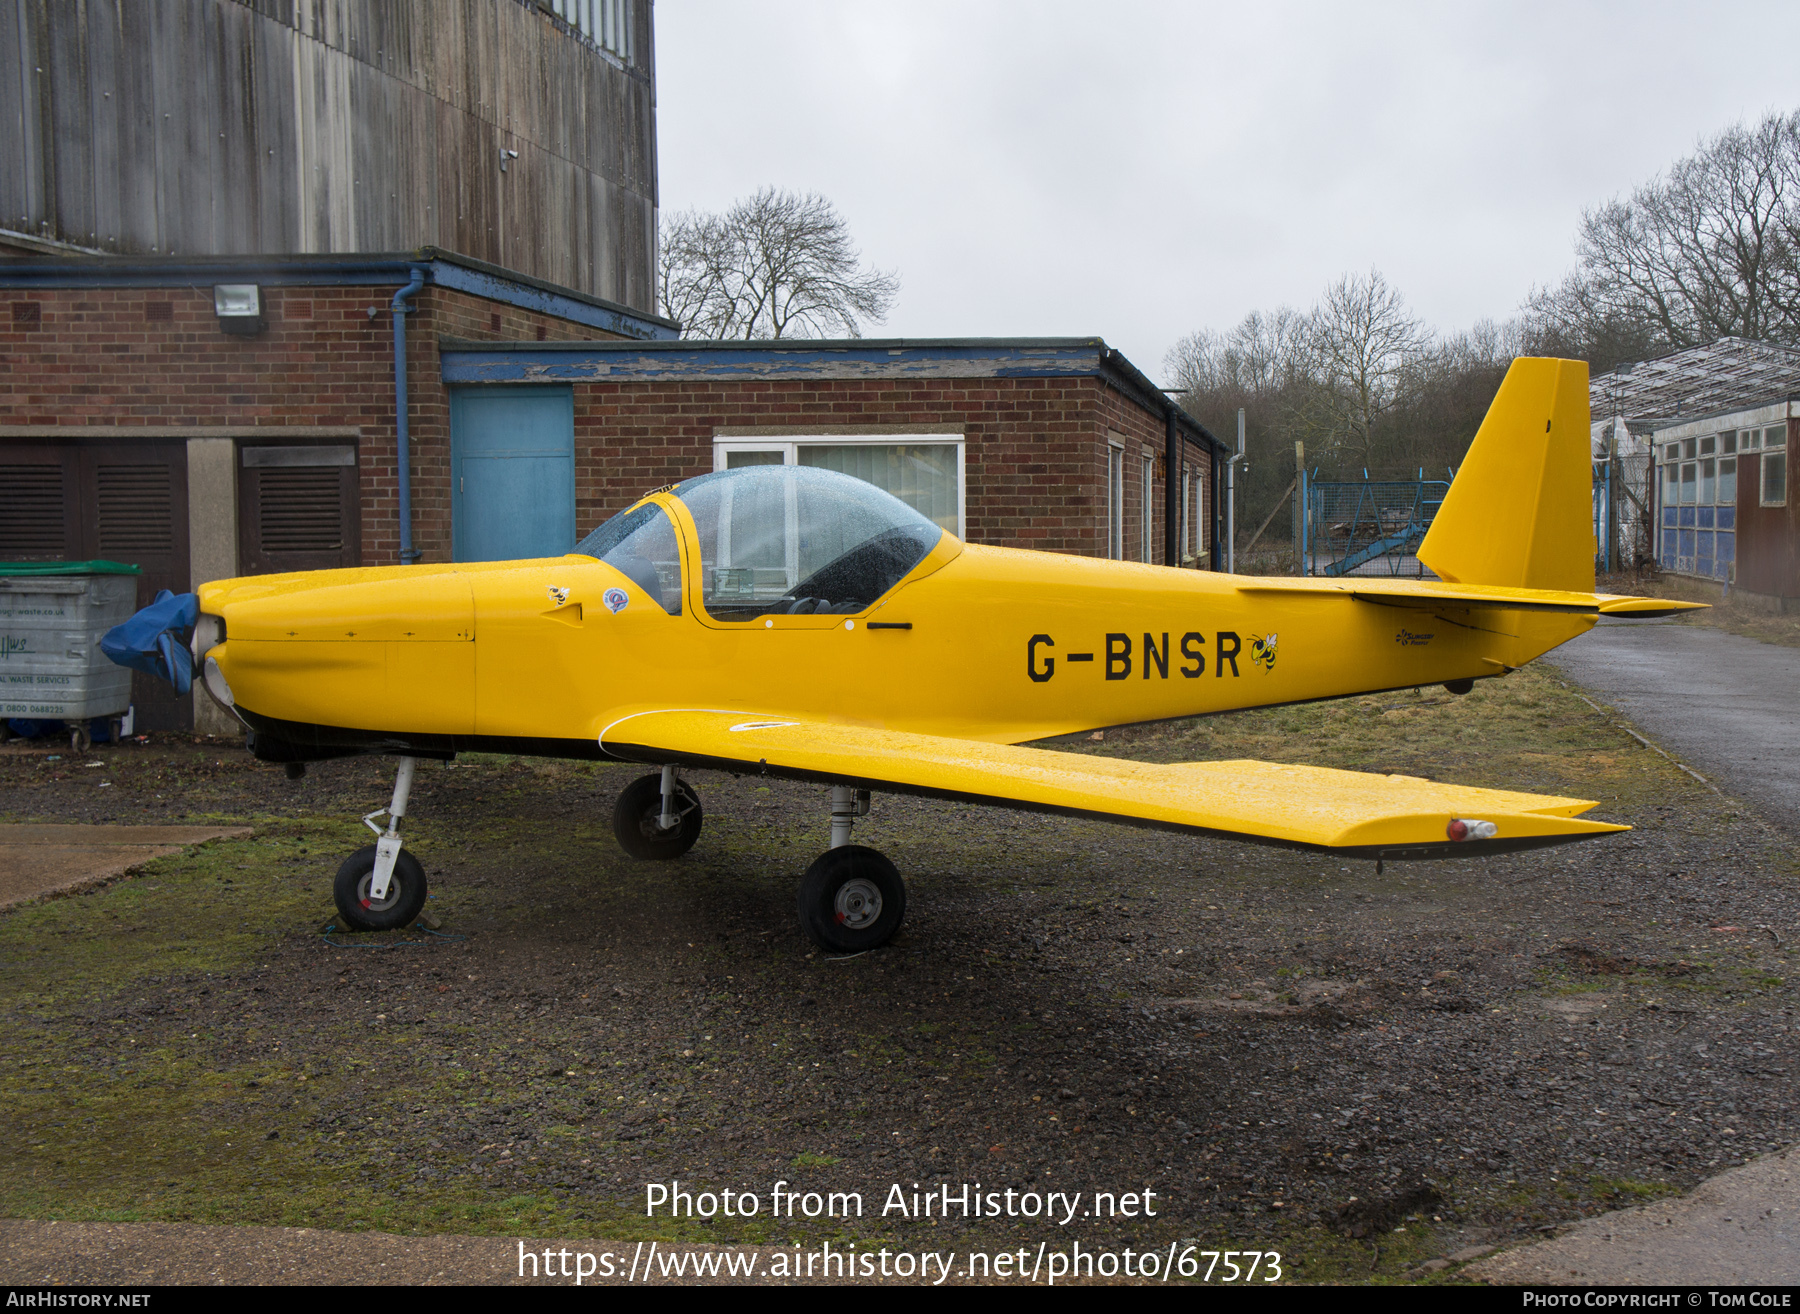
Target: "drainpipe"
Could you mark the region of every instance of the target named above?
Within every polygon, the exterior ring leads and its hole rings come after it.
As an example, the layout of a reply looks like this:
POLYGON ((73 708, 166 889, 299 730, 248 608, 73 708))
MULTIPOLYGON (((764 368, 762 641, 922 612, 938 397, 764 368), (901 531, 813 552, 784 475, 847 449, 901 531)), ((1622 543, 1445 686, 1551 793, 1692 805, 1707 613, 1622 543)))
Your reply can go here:
POLYGON ((1235 476, 1237 465, 1245 459, 1245 408, 1239 408, 1237 414, 1237 439, 1236 452, 1227 463, 1227 484, 1226 573, 1235 573, 1235 476))
POLYGON ((390 306, 393 316, 396 423, 398 507, 401 564, 414 564, 422 554, 414 548, 412 538, 409 429, 409 409, 406 372, 407 364, 405 328, 407 315, 413 309, 407 302, 422 289, 425 279, 425 266, 415 264, 412 268, 409 283, 394 295, 390 306))

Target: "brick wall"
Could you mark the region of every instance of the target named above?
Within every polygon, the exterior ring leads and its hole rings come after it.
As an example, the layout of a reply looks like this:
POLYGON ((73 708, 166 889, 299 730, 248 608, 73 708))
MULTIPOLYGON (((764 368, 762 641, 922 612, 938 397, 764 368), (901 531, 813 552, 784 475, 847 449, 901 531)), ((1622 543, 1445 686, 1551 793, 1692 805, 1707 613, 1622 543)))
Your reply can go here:
MULTIPOLYGON (((360 431, 363 561, 371 565, 398 561, 398 536, 391 301, 397 286, 262 287, 267 331, 252 338, 219 331, 210 287, 67 289, 1 293, 0 424, 71 428, 166 427, 173 438, 195 428, 286 426, 352 427, 360 431)), ((414 538, 429 560, 448 560, 450 501, 448 404, 438 361, 439 336, 514 341, 584 339, 606 336, 587 326, 429 284, 417 295, 408 324, 408 383, 414 468, 414 538)))
POLYGON ((1136 560, 1140 517, 1136 456, 1146 442, 1155 450, 1158 469, 1153 500, 1154 560, 1162 561, 1162 418, 1148 414, 1097 378, 1096 379, 736 380, 726 382, 584 383, 575 385, 578 527, 584 533, 650 489, 712 470, 714 438, 723 430, 765 429, 790 433, 875 426, 961 427, 965 439, 966 525, 969 541, 1100 556, 1106 553, 1107 434, 1110 429, 1128 436, 1126 556, 1136 560))
MULTIPOLYGON (((1138 559, 1142 516, 1151 516, 1154 561, 1163 555, 1164 422, 1096 378, 909 379, 579 383, 574 387, 578 530, 584 533, 650 489, 712 469, 714 438, 720 429, 855 429, 871 425, 961 428, 966 438, 967 532, 971 541, 1094 555, 1105 555, 1107 433, 1127 439, 1125 556, 1138 559), (1139 455, 1147 446, 1154 455, 1157 480, 1149 508, 1142 506, 1139 455)), ((108 427, 155 426, 176 438, 195 428, 255 430, 265 426, 341 426, 359 431, 363 561, 383 565, 399 558, 389 287, 263 287, 267 331, 247 339, 219 332, 210 287, 86 289, 1 293, 0 425, 54 426, 102 432, 108 427)), ((503 341, 593 339, 592 328, 430 285, 417 295, 407 328, 415 544, 428 562, 451 558, 449 394, 440 379, 439 337, 503 341)))

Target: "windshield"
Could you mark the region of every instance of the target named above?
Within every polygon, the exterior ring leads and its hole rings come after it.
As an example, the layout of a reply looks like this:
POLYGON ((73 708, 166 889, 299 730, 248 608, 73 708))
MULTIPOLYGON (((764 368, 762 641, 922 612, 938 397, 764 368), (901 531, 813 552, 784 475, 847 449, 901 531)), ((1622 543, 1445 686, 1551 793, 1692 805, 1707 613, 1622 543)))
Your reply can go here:
POLYGON ((681 570, 675 532, 666 512, 651 502, 612 517, 580 542, 573 551, 600 559, 625 574, 671 615, 681 614, 681 570))
POLYGON ((692 515, 700 538, 703 606, 716 620, 743 621, 771 614, 858 613, 868 608, 919 563, 943 537, 943 529, 898 499, 862 479, 820 468, 763 465, 718 472, 686 481, 674 490, 692 515))

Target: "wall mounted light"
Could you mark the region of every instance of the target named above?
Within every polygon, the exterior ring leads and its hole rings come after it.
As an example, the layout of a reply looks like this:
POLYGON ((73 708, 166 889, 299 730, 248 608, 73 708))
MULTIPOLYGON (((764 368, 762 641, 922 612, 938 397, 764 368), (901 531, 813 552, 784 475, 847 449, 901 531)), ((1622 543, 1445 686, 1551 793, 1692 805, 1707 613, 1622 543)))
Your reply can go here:
POLYGON ((259 286, 254 284, 224 284, 214 286, 215 312, 222 333, 253 337, 265 330, 267 325, 263 317, 259 286))

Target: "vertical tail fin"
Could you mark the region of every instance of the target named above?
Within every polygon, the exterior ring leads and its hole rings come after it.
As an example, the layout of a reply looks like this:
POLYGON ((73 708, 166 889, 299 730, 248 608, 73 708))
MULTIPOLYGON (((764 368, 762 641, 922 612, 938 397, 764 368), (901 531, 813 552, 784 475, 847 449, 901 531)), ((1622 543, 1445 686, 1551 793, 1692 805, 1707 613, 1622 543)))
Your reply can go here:
POLYGON ((1419 550, 1418 558, 1445 580, 1457 583, 1590 592, 1594 589, 1588 366, 1581 361, 1520 357, 1513 362, 1419 550))

